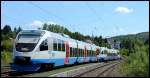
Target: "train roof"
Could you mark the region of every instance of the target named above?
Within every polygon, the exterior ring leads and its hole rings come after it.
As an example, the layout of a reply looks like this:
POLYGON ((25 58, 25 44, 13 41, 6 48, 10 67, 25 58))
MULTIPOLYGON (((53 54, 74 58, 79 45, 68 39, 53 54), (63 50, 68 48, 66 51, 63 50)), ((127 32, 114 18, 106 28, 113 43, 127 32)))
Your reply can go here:
POLYGON ((46 33, 47 36, 51 35, 49 36, 59 39, 70 41, 76 42, 76 41, 80 44, 78 45, 86 44, 84 45, 89 45, 93 48, 105 48, 106 50, 106 47, 100 47, 94 44, 92 44, 85 42, 77 40, 71 38, 67 35, 62 33, 55 33, 50 31, 44 30, 23 30, 19 33, 32 33, 33 35, 33 33, 37 34, 46 33))

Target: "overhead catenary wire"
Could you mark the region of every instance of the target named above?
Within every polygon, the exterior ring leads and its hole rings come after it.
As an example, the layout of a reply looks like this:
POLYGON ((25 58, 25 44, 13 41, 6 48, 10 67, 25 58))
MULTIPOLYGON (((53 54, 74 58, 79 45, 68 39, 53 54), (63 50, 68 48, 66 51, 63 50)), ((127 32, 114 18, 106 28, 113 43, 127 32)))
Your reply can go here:
MULTIPOLYGON (((91 7, 90 6, 88 2, 85 2, 86 6, 95 14, 96 14, 98 19, 104 23, 105 22, 98 14, 96 10, 95 12, 95 9, 91 7)), ((111 23, 115 26, 119 26, 117 25, 113 23, 111 23)))
POLYGON ((36 7, 45 13, 49 15, 51 14, 53 16, 62 22, 65 22, 63 20, 65 19, 63 19, 59 16, 58 16, 51 12, 46 10, 47 9, 44 9, 37 5, 31 1, 28 1, 28 3, 34 6, 35 7, 36 7))
POLYGON ((85 2, 85 3, 90 10, 95 14, 97 15, 97 17, 99 20, 104 22, 102 18, 100 17, 99 16, 97 12, 94 10, 96 9, 94 9, 90 6, 88 2, 85 2))

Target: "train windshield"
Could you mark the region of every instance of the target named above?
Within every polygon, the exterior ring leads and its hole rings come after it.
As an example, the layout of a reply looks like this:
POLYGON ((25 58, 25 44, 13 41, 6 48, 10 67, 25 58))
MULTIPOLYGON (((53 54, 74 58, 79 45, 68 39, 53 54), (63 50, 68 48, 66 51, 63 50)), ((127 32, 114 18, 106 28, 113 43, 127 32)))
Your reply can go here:
POLYGON ((19 33, 17 40, 16 38, 16 43, 15 48, 16 46, 16 51, 23 52, 29 52, 33 50, 40 39, 40 36, 42 36, 42 34, 39 34, 35 33, 37 34, 31 33, 21 33, 20 35, 19 33))
POLYGON ((40 36, 34 35, 22 34, 23 35, 20 35, 19 34, 18 39, 17 43, 37 43, 40 38, 40 36))

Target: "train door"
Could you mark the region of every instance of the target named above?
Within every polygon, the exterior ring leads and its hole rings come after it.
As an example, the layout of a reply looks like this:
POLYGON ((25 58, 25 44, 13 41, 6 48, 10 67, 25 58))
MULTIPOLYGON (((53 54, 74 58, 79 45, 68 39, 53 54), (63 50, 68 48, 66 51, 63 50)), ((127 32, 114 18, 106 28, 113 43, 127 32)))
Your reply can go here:
POLYGON ((68 61, 69 53, 69 44, 67 40, 65 43, 66 56, 65 59, 65 64, 69 64, 68 63, 69 59, 68 61))
POLYGON ((86 50, 86 46, 84 46, 84 62, 86 62, 87 51, 86 50))
POLYGON ((96 54, 95 57, 96 57, 95 60, 98 61, 98 56, 100 52, 100 51, 97 47, 95 53, 96 54))

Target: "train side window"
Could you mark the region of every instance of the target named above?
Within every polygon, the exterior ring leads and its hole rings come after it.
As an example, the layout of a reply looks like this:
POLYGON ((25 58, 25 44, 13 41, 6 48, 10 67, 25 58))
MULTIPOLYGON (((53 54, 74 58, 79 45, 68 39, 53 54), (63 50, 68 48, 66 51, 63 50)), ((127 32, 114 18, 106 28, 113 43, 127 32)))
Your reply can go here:
POLYGON ((81 49, 81 57, 83 57, 83 49, 81 49))
POLYGON ((74 57, 76 57, 76 48, 74 48, 74 57))
POLYGON ((93 51, 89 50, 89 56, 92 56, 92 52, 93 51))
POLYGON ((72 48, 72 58, 73 56, 74 48, 72 48))
POLYGON ((90 56, 94 56, 91 54, 93 54, 91 49, 90 52, 90 56))
POLYGON ((78 57, 78 49, 76 47, 76 57, 78 57))
POLYGON ((80 57, 80 49, 78 47, 78 57, 80 57))
POLYGON ((88 50, 86 50, 86 55, 88 58, 88 50))
POLYGON ((79 55, 81 58, 81 49, 79 49, 79 55))
POLYGON ((75 48, 73 48, 73 57, 75 57, 75 48))
POLYGON ((92 56, 92 53, 90 49, 89 52, 89 56, 92 56))
POLYGON ((103 54, 103 51, 100 53, 103 54))
POLYGON ((40 46, 40 51, 48 50, 48 40, 47 39, 43 41, 40 46))
POLYGON ((70 57, 72 57, 72 47, 70 47, 70 57))
POLYGON ((72 48, 72 58, 73 56, 74 48, 72 48))
POLYGON ((73 56, 74 48, 72 48, 72 58, 73 56))
POLYGON ((94 56, 94 51, 92 49, 92 56, 94 56))
POLYGON ((61 40, 61 52, 62 50, 63 46, 62 48, 63 42, 63 40, 61 40))
POLYGON ((92 56, 92 52, 93 51, 89 50, 89 56, 92 56))
POLYGON ((63 40, 62 41, 62 51, 66 52, 65 51, 65 44, 63 40))
POLYGON ((88 49, 87 51, 87 55, 90 56, 90 53, 88 49))
POLYGON ((93 56, 93 52, 94 51, 90 50, 90 55, 93 56))
POLYGON ((58 39, 58 51, 61 51, 61 41, 62 40, 58 39))
POLYGON ((84 57, 84 49, 82 49, 82 57, 84 57))
POLYGON ((57 51, 57 39, 54 39, 53 42, 53 47, 54 51, 57 51))
POLYGON ((89 53, 87 49, 87 58, 89 55, 89 53))
POLYGON ((81 56, 82 58, 82 53, 83 53, 81 48, 81 56))
POLYGON ((93 51, 91 49, 90 52, 91 50, 90 55, 93 56, 93 51))

